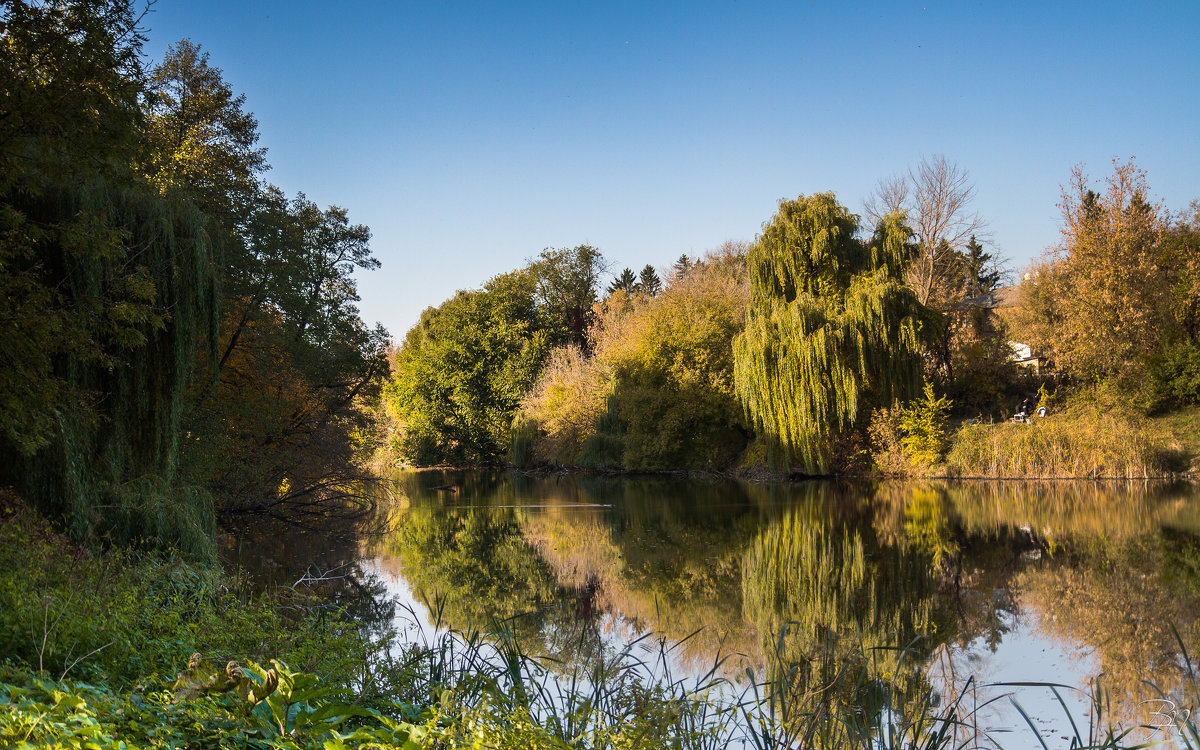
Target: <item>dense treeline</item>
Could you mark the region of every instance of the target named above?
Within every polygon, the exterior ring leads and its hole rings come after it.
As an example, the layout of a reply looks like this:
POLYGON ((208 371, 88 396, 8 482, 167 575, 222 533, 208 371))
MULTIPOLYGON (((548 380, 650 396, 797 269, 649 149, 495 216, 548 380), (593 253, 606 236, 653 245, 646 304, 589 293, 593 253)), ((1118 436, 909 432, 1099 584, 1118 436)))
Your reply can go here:
POLYGON ((641 470, 725 468, 745 447, 747 435, 733 389, 732 337, 743 328, 748 297, 744 246, 730 243, 701 261, 676 267, 661 290, 644 282, 658 280, 645 270, 631 292, 619 286, 597 307, 597 320, 590 333, 592 353, 573 346, 554 351, 542 375, 524 399, 518 416, 517 449, 522 439, 530 442, 530 454, 514 458, 561 464, 641 470))
MULTIPOLYGON (((986 223, 969 209, 975 191, 964 171, 937 156, 901 176, 882 181, 859 218, 828 193, 783 200, 752 245, 729 244, 698 261, 684 256, 661 277, 653 266, 615 273, 603 292, 598 281, 605 262, 592 247, 574 278, 572 317, 546 304, 545 295, 563 281, 543 271, 552 254, 426 311, 399 351, 387 401, 395 456, 414 464, 512 462, 636 470, 725 469, 761 466, 817 473, 877 470, 906 473, 939 464, 951 445, 948 418, 1004 422, 1024 397, 1068 414, 1083 399, 1111 408, 1114 393, 1137 412, 1200 403, 1200 274, 1196 212, 1175 218, 1151 203, 1143 175, 1129 165, 1119 165, 1105 197, 1090 191, 1080 174, 1064 201, 1064 243, 1025 275, 1017 308, 998 309, 1006 297, 1004 262, 985 249, 986 223), (1052 365, 1040 371, 1015 365, 1015 342, 1029 345, 1052 365)), ((1128 414, 1059 430, 1063 441, 1041 433, 1014 433, 1002 440, 976 427, 968 437, 988 442, 956 450, 953 471, 1059 474, 1086 463, 1089 474, 1157 471, 1152 441, 1128 414), (1012 462, 992 449, 1016 440, 1047 445, 1045 466, 1012 462), (1099 455, 1065 461, 1063 455, 1090 450, 1073 439, 1100 430, 1117 435, 1099 455)))
POLYGON ((396 359, 395 376, 387 387, 385 410, 397 424, 389 440, 393 448, 416 463, 486 463, 499 461, 506 454, 513 415, 553 346, 587 347, 602 259, 596 248, 582 245, 569 249, 547 250, 525 268, 490 280, 481 291, 463 291, 436 308, 426 309, 419 323, 408 333, 396 359))
POLYGON ((302 195, 290 200, 261 179, 267 167, 255 120, 198 46, 186 40, 171 47, 162 62, 149 69, 143 61, 140 18, 128 0, 68 0, 46 3, 5 3, 0 33, 5 109, 0 121, 0 281, 4 292, 0 320, 0 479, 47 513, 62 520, 76 536, 175 544, 201 556, 211 550, 215 508, 238 511, 310 507, 353 492, 358 435, 370 427, 360 403, 377 388, 386 370, 384 331, 367 329, 357 315, 353 270, 374 267, 367 227, 352 225, 341 208, 321 209, 302 195))
POLYGON ((874 236, 861 238, 859 221, 829 193, 785 202, 754 244, 728 243, 698 260, 682 256, 662 278, 653 267, 616 274, 601 298, 597 282, 602 259, 596 254, 582 301, 593 300, 589 324, 572 342, 541 335, 548 317, 518 282, 537 273, 537 265, 489 281, 482 290, 462 293, 424 314, 399 351, 386 400, 394 420, 391 445, 400 459, 414 463, 510 462, 638 470, 721 470, 764 463, 824 472, 862 466, 872 414, 919 394, 923 373, 986 402, 1009 397, 1004 388, 1018 379, 1002 343, 1003 328, 990 312, 1001 275, 973 235, 958 249, 943 247, 936 291, 946 312, 919 302, 906 276, 922 245, 898 210, 881 218, 874 236), (979 380, 988 389, 982 393, 960 383, 955 373, 979 380), (975 377, 989 365, 1000 374, 993 381, 975 377), (980 362, 1003 351, 1004 363, 980 362))

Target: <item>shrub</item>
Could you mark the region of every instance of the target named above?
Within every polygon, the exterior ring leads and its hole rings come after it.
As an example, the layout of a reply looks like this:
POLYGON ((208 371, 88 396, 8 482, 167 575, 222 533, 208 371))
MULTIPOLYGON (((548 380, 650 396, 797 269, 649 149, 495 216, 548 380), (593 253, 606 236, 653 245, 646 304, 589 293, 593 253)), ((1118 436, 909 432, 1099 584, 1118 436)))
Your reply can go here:
POLYGON ((616 292, 602 305, 596 325, 590 331, 594 352, 590 358, 573 346, 554 351, 542 376, 522 404, 522 414, 536 423, 541 433, 534 451, 538 460, 598 467, 621 467, 637 469, 724 468, 733 462, 746 443, 741 410, 733 394, 732 339, 743 328, 747 296, 744 258, 736 247, 722 254, 712 255, 685 274, 674 276, 668 288, 656 296, 616 292))
POLYGON ((56 678, 71 677, 105 682, 118 689, 151 675, 173 673, 195 650, 223 657, 284 658, 304 669, 339 675, 352 675, 350 667, 361 654, 362 633, 358 625, 322 613, 314 597, 289 589, 249 598, 238 596, 232 583, 213 570, 192 565, 171 554, 144 555, 133 551, 95 552, 77 546, 55 532, 40 518, 9 495, 0 498, 0 652, 13 662, 56 678))
POLYGON ((900 428, 898 410, 880 408, 872 412, 868 428, 868 435, 872 461, 876 470, 892 475, 906 475, 909 468, 902 444, 903 435, 900 428))
POLYGON ((901 442, 910 461, 916 465, 929 465, 937 462, 945 449, 946 437, 946 418, 951 406, 950 400, 944 396, 935 399, 931 383, 926 382, 923 391, 923 398, 912 402, 901 409, 899 423, 902 433, 901 442))
POLYGON ((540 463, 573 464, 577 462, 584 444, 595 433, 597 420, 606 413, 610 373, 598 360, 586 357, 579 347, 570 345, 552 351, 543 372, 521 405, 520 419, 535 426, 538 433, 532 447, 532 459, 540 463))
POLYGON ((1154 363, 1153 369, 1155 400, 1157 406, 1164 407, 1179 407, 1200 404, 1200 346, 1190 342, 1178 344, 1167 349, 1163 355, 1154 363))

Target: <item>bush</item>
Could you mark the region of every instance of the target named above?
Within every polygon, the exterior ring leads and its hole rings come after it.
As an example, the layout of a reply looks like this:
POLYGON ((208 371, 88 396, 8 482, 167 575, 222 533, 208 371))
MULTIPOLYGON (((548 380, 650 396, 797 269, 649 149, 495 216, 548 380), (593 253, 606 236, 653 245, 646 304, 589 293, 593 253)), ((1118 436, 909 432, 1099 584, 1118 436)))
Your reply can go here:
POLYGON ((10 495, 0 495, 0 652, 11 662, 60 679, 68 676, 124 688, 154 674, 172 674, 196 650, 224 658, 284 658, 306 670, 336 675, 352 675, 351 665, 361 658, 363 635, 358 625, 324 613, 315 597, 288 589, 251 598, 238 595, 236 584, 213 570, 192 565, 172 554, 143 555, 133 551, 95 552, 73 545, 10 495))
POLYGON ((876 470, 891 475, 904 475, 908 473, 909 467, 902 443, 903 435, 900 428, 898 409, 886 409, 880 408, 872 412, 868 428, 868 437, 870 445, 872 461, 876 470))
POLYGON ((1179 407, 1200 404, 1200 346, 1189 342, 1170 347, 1154 364, 1152 369, 1154 382, 1155 404, 1159 407, 1179 407))
POLYGON ((935 399, 931 383, 925 382, 922 400, 915 400, 900 410, 899 424, 903 434, 901 441, 910 462, 916 465, 928 465, 936 463, 945 449, 946 437, 946 417, 952 403, 945 396, 935 399))
POLYGON ((534 452, 544 462, 638 469, 723 469, 732 463, 747 443, 741 409, 733 393, 732 339, 743 327, 748 293, 744 257, 736 247, 712 256, 685 273, 673 277, 669 287, 658 295, 614 293, 602 304, 596 325, 590 331, 594 352, 590 358, 573 346, 554 351, 543 374, 522 405, 522 415, 536 423, 541 433, 534 452))

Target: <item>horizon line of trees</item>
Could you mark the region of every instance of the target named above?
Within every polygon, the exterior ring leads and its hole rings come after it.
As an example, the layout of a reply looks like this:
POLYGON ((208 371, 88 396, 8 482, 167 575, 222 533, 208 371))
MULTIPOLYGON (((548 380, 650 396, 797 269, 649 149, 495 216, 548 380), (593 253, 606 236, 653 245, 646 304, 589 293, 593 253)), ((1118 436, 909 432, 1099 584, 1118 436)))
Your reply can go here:
POLYGON ((552 335, 554 314, 516 279, 537 278, 545 257, 427 310, 399 349, 384 404, 393 455, 410 464, 534 463, 629 469, 723 469, 760 463, 821 474, 860 467, 901 444, 922 444, 923 461, 945 442, 936 435, 904 436, 913 424, 935 430, 945 417, 917 414, 924 402, 963 417, 1007 418, 1014 404, 1041 384, 1013 363, 1011 340, 1031 343, 1056 357, 1058 380, 1078 389, 1099 381, 1145 385, 1135 401, 1143 411, 1200 402, 1200 360, 1195 343, 1200 324, 1200 209, 1174 219, 1148 203, 1148 189, 1131 165, 1117 165, 1114 180, 1126 183, 1122 200, 1083 191, 1074 203, 1064 201, 1065 241, 1021 284, 1022 308, 1015 314, 997 315, 998 291, 1010 275, 1004 260, 986 249, 987 225, 972 209, 975 188, 965 171, 939 155, 923 160, 906 174, 882 180, 859 217, 825 193, 784 200, 753 244, 729 243, 700 260, 682 256, 661 279, 653 265, 614 273, 602 292, 605 261, 592 247, 573 293, 586 314, 571 340, 552 335))

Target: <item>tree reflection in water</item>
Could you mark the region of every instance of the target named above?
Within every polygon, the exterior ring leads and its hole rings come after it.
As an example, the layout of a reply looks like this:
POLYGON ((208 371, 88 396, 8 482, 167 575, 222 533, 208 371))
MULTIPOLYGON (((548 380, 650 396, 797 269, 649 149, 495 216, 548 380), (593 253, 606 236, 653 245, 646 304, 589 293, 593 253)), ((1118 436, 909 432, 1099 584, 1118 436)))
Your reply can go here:
MULTIPOLYGON (((1200 507, 1195 486, 1053 482, 926 482, 749 484, 720 480, 578 476, 527 477, 494 472, 427 471, 398 474, 388 529, 363 548, 339 543, 291 548, 293 569, 305 559, 326 569, 369 556, 394 560, 409 585, 439 604, 444 625, 463 630, 504 624, 526 651, 569 662, 616 649, 644 632, 683 643, 673 652, 683 667, 704 671, 723 655, 730 676, 751 665, 758 673, 791 674, 798 689, 822 677, 811 666, 844 662, 863 652, 872 678, 909 693, 933 684, 948 693, 970 676, 970 653, 1004 653, 1000 646, 1023 636, 1014 626, 1024 622, 1042 637, 1095 655, 1105 684, 1120 698, 1146 697, 1144 679, 1183 699, 1190 685, 1180 646, 1194 654, 1200 637, 1200 507), (895 646, 911 647, 902 660, 895 646)), ((1097 675, 1078 672, 1062 679, 1083 682, 1097 675)))

